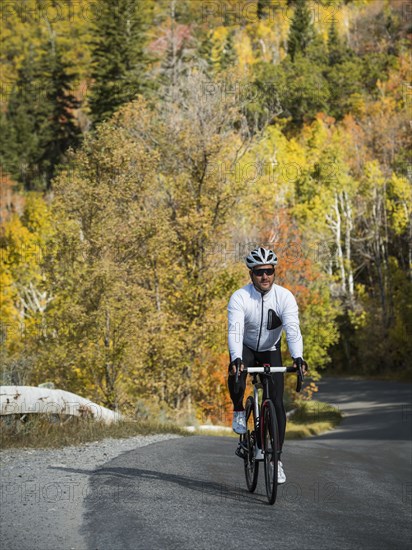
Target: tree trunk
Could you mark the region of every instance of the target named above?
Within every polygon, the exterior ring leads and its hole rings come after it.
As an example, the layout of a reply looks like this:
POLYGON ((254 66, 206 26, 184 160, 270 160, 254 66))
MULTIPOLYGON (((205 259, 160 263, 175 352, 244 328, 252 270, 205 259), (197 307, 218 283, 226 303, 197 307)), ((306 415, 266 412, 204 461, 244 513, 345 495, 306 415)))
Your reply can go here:
POLYGON ((341 213, 340 215, 338 196, 339 195, 335 194, 335 201, 334 208, 336 217, 335 228, 335 239, 337 250, 337 259, 340 272, 341 276, 341 285, 342 293, 346 296, 346 279, 344 261, 343 253, 341 243, 342 236, 341 235, 342 231, 341 224, 341 213))
POLYGON ((104 341, 105 353, 105 378, 106 386, 105 390, 106 396, 106 402, 108 407, 113 410, 116 410, 117 406, 117 401, 115 391, 115 368, 113 362, 110 358, 110 312, 106 309, 105 316, 106 314, 105 333, 104 341))
POLYGON ((382 323, 385 328, 387 325, 387 306, 385 276, 384 258, 382 258, 385 248, 381 236, 381 226, 382 222, 381 215, 381 199, 378 190, 375 186, 374 193, 374 197, 372 210, 374 227, 373 238, 374 240, 373 245, 374 256, 378 279, 378 283, 382 312, 382 323))
POLYGON ((345 216, 345 246, 346 266, 348 287, 349 299, 351 305, 353 306, 354 294, 354 279, 352 266, 351 253, 351 237, 353 226, 352 213, 352 209, 348 195, 345 190, 341 196, 342 201, 342 205, 345 216))

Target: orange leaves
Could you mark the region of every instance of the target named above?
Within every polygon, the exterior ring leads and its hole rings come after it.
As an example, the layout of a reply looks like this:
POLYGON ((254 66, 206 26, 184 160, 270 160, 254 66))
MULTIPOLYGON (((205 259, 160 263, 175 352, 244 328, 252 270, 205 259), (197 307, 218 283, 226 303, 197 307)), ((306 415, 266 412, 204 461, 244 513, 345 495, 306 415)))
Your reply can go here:
POLYGON ((313 261, 308 254, 309 250, 305 245, 303 238, 297 226, 293 221, 288 208, 284 208, 277 211, 275 215, 267 218, 264 223, 267 228, 262 234, 262 241, 273 247, 279 259, 279 263, 276 272, 276 281, 277 283, 290 289, 299 299, 303 304, 307 303, 311 291, 310 289, 313 282, 318 278, 319 274, 315 268, 313 261))

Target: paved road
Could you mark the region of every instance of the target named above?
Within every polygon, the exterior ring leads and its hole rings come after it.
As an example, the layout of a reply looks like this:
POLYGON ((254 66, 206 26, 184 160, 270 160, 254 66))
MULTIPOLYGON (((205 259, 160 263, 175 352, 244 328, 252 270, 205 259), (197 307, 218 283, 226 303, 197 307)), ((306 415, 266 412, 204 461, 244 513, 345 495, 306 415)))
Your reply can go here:
POLYGON ((241 547, 321 550, 340 549, 405 549, 411 547, 412 480, 411 476, 412 456, 411 448, 412 404, 411 385, 338 379, 323 382, 318 397, 336 405, 344 412, 345 418, 338 430, 312 439, 287 442, 283 460, 289 481, 282 486, 275 507, 267 506, 262 474, 256 492, 252 496, 245 489, 241 460, 234 455, 235 442, 232 438, 210 437, 192 437, 164 442, 126 453, 108 463, 92 475, 81 532, 89 550, 237 549, 241 547))

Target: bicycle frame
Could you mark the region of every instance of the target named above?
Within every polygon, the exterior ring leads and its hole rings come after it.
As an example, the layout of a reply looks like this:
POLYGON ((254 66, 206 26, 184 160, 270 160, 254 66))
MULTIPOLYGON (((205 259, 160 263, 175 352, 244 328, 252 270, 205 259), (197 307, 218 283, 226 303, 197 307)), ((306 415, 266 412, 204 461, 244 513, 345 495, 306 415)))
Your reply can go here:
MULTIPOLYGON (((261 441, 262 439, 260 429, 260 422, 259 389, 263 386, 262 382, 257 382, 254 376, 252 381, 253 387, 254 407, 255 429, 256 433, 259 437, 259 442, 258 448, 262 448, 261 441)), ((263 404, 263 399, 262 402, 263 404)))
MULTIPOLYGON (((265 401, 265 400, 269 398, 268 391, 268 387, 267 382, 262 380, 258 380, 254 373, 252 381, 253 387, 254 409, 255 431, 257 438, 257 448, 263 451, 262 447, 263 435, 263 422, 261 422, 261 407, 265 401), (263 394, 262 399, 260 404, 259 402, 259 390, 263 388, 263 394)), ((263 458, 259 458, 258 460, 263 460, 263 458)))

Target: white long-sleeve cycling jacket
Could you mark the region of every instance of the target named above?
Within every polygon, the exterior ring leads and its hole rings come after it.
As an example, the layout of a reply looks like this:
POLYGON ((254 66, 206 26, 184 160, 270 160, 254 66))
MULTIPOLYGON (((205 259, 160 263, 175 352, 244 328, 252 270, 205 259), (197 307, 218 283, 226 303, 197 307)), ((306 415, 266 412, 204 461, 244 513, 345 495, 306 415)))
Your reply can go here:
POLYGON ((242 358, 243 344, 255 351, 262 351, 275 350, 284 330, 290 354, 294 358, 303 357, 303 343, 299 325, 298 306, 295 298, 289 290, 276 284, 266 294, 262 294, 250 283, 233 293, 228 304, 228 339, 231 361, 237 358, 242 358))

